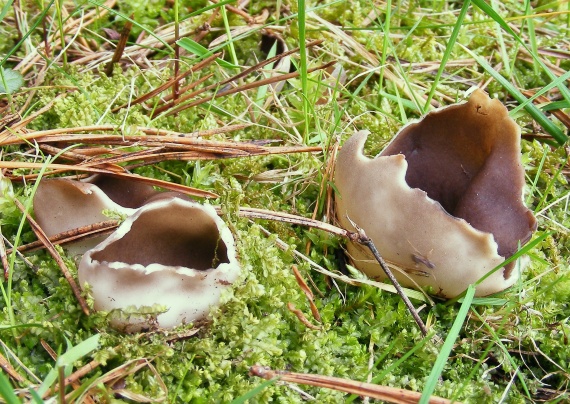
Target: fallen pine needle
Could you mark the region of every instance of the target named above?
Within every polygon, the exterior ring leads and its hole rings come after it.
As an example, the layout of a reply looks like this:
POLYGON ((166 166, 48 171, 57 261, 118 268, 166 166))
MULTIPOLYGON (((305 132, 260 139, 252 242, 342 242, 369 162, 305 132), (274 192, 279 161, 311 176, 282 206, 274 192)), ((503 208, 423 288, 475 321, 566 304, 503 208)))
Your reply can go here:
POLYGON ((293 303, 289 302, 288 301, 287 306, 288 310, 291 312, 307 327, 314 330, 318 330, 322 329, 320 327, 313 324, 306 318, 301 310, 297 309, 293 303))
POLYGON ((34 232, 38 238, 43 243, 50 254, 54 259, 60 268, 64 276, 68 282, 81 307, 83 312, 88 316, 90 312, 85 300, 81 295, 81 291, 70 272, 64 261, 39 225, 29 214, 19 200, 14 198, 15 205, 24 213, 34 232))
POLYGON ((306 283, 299 271, 296 265, 292 265, 292 270, 297 282, 307 298, 309 302, 311 311, 315 319, 319 322, 321 322, 321 317, 315 304, 314 303, 314 296, 312 292, 306 283))
MULTIPOLYGON (((421 397, 421 393, 398 388, 367 383, 335 377, 275 370, 259 365, 255 365, 250 368, 250 374, 268 380, 276 378, 282 381, 327 388, 344 392, 386 401, 386 402, 400 404, 407 404, 418 403, 421 397)), ((427 403, 432 404, 447 404, 452 402, 443 398, 432 396, 427 403)))

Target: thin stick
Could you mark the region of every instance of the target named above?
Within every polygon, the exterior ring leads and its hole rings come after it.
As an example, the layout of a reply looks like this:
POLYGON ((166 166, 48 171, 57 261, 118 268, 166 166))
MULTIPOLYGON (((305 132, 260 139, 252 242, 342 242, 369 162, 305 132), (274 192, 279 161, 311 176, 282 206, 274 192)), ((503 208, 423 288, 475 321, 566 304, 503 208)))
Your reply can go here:
POLYGON ((4 279, 7 281, 9 277, 9 270, 10 268, 9 263, 7 259, 7 254, 4 241, 4 239, 0 226, 0 260, 2 263, 3 270, 4 274, 4 279))
POLYGON ((81 295, 81 291, 72 276, 64 261, 39 225, 29 214, 21 203, 14 197, 14 203, 26 216, 26 217, 38 239, 43 242, 47 249, 59 266, 64 276, 68 282, 82 309, 85 314, 89 315, 90 311, 85 300, 81 295))
POLYGON ((409 299, 403 291, 399 283, 378 251, 372 240, 368 237, 364 231, 353 222, 351 221, 357 232, 352 234, 350 237, 351 241, 357 242, 368 247, 383 270, 395 288, 397 292, 406 305, 411 314, 421 331, 424 337, 428 334, 427 328, 409 299))
MULTIPOLYGON (((74 241, 87 239, 109 233, 115 230, 119 226, 119 221, 115 220, 109 220, 84 226, 59 233, 48 238, 53 245, 67 244, 74 241)), ((39 240, 18 247, 18 252, 31 252, 45 247, 45 245, 39 240)), ((10 249, 6 252, 9 254, 13 251, 10 249)))
POLYGON ((18 373, 4 356, 0 353, 0 369, 6 373, 13 379, 17 382, 20 383, 26 382, 26 379, 18 373))
MULTIPOLYGON (((164 116, 169 116, 191 107, 196 106, 220 97, 225 96, 255 88, 275 83, 276 82, 288 80, 293 78, 297 78, 300 74, 299 72, 293 72, 252 82, 239 87, 232 88, 226 91, 216 93, 216 94, 185 104, 179 106, 167 112, 164 116)), ((337 61, 332 61, 307 70, 307 74, 311 73, 318 70, 323 70, 335 64, 337 61)), ((157 113, 153 114, 157 116, 157 113)))
MULTIPOLYGON (((114 53, 112 59, 106 67, 105 73, 107 76, 111 76, 113 71, 114 64, 119 62, 123 54, 130 33, 132 28, 133 23, 129 20, 127 20, 121 33, 121 35, 114 53)), ((131 20, 135 14, 131 14, 130 18, 131 20)))
MULTIPOLYGON (((421 397, 421 393, 403 389, 362 382, 335 377, 312 374, 307 374, 275 370, 259 365, 255 365, 250 368, 250 374, 268 380, 276 378, 282 381, 327 388, 377 399, 392 403, 407 404, 418 403, 421 397)), ((428 402, 430 404, 448 404, 452 402, 443 398, 431 396, 428 402)))

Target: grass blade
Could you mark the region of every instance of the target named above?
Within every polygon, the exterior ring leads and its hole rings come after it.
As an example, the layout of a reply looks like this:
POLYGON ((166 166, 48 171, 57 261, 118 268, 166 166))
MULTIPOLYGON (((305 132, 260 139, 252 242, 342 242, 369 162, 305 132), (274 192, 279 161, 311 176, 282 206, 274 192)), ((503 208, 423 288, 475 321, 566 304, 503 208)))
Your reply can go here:
MULTIPOLYGON (((537 91, 533 96, 529 98, 511 111, 510 110, 510 115, 513 115, 521 109, 526 107, 527 104, 531 103, 537 98, 551 90, 553 88, 563 83, 570 78, 570 70, 564 74, 556 79, 546 86, 537 91)), ((563 100, 561 103, 568 105, 567 101, 563 100)), ((540 108, 544 111, 548 109, 540 108)))
POLYGON ((90 353, 98 347, 100 334, 96 334, 68 350, 65 354, 61 355, 57 360, 54 368, 50 371, 37 391, 38 395, 43 396, 57 379, 58 375, 58 371, 60 367, 70 365, 74 362, 90 353))
POLYGON ((309 110, 307 70, 307 52, 305 40, 306 36, 306 19, 305 0, 298 0, 298 20, 300 64, 300 76, 302 92, 304 123, 304 143, 308 145, 309 133, 309 110))
POLYGON ((561 145, 565 144, 568 138, 559 127, 554 124, 542 111, 533 104, 528 102, 528 99, 511 83, 491 66, 489 64, 485 59, 477 55, 464 46, 461 45, 465 51, 471 55, 485 70, 490 75, 497 81, 520 103, 525 105, 525 109, 543 128, 550 135, 561 145))
POLYGON ((15 46, 10 49, 6 54, 0 63, 1 68, 5 63, 19 48, 34 31, 41 22, 45 17, 48 12, 55 1, 56 0, 51 0, 47 6, 38 17, 30 29, 22 37, 15 46))
MULTIPOLYGON (((218 49, 218 48, 210 50, 193 40, 187 37, 186 37, 175 42, 181 47, 200 58, 200 60, 205 59, 210 56, 214 54, 218 49)), ((240 67, 234 64, 227 62, 223 59, 217 58, 216 61, 220 66, 231 69, 240 67)), ((231 43, 234 43, 232 38, 229 42, 228 46, 231 46, 231 43)))
POLYGON ((424 114, 428 112, 430 105, 430 103, 435 93, 435 91, 455 44, 464 20, 470 5, 470 0, 465 0, 458 16, 457 21, 453 29, 450 37, 446 45, 446 48, 441 62, 438 70, 435 77, 423 109, 424 114))
POLYGON ((16 395, 13 388, 10 383, 7 377, 2 373, 0 373, 0 396, 4 399, 7 404, 20 404, 21 402, 16 395))
POLYGON ((2 21, 10 9, 13 3, 13 0, 8 0, 0 12, 0 21, 2 21))
POLYGON ((237 398, 232 401, 231 404, 241 404, 246 403, 246 402, 254 397, 261 392, 266 388, 271 385, 275 384, 275 383, 280 379, 277 378, 273 379, 267 380, 257 386, 253 389, 237 398))
POLYGON ((438 382, 440 376, 446 363, 456 340, 462 327, 475 294, 475 285, 470 285, 464 298, 461 306, 453 324, 436 360, 423 390, 419 403, 424 404, 428 403, 431 396, 438 382))
MULTIPOLYGON (((506 31, 516 39, 516 41, 520 43, 536 62, 540 65, 543 70, 553 81, 556 77, 538 56, 530 49, 528 47, 520 37, 492 7, 483 0, 472 0, 473 4, 477 5, 482 11, 495 21, 506 31)), ((559 85, 558 87, 564 98, 570 102, 570 89, 563 85, 559 85)))

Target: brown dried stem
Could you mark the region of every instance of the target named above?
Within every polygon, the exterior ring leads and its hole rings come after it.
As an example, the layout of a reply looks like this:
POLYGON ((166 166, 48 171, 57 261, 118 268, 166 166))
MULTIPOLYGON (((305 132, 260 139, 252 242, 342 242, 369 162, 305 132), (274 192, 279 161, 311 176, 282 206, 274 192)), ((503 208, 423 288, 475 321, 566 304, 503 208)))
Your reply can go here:
POLYGON ((305 326, 311 329, 315 330, 319 330, 322 328, 313 324, 307 319, 302 311, 296 308, 294 304, 288 301, 287 306, 288 310, 294 314, 305 326))
MULTIPOLYGON (((168 104, 158 108, 154 111, 152 117, 156 116, 174 106, 184 102, 201 94, 212 89, 221 88, 246 76, 255 71, 259 70, 265 66, 275 62, 285 57, 295 53, 300 49, 296 48, 289 51, 284 52, 274 57, 265 60, 221 82, 210 85, 179 98, 174 103, 168 104)), ((323 40, 317 40, 307 44, 307 48, 308 48, 321 44, 323 40)), ((281 75, 277 77, 274 77, 275 81, 287 80, 287 78, 280 79, 281 75)), ((227 91, 219 94, 228 95, 227 91)), ((171 111, 166 115, 169 115, 176 112, 171 111)), ((245 88, 241 88, 240 92, 246 89, 245 88)), ((190 107, 188 105, 184 108, 190 107)), ((202 102, 207 102, 207 100, 202 102)))
MULTIPOLYGON (((102 222, 96 223, 69 230, 49 237, 49 241, 54 245, 64 244, 102 235, 113 231, 119 226, 119 221, 115 220, 110 220, 102 222)), ((44 248, 45 246, 40 240, 17 247, 19 252, 29 252, 44 248)), ((8 253, 12 253, 12 249, 8 249, 8 253)))
MULTIPOLYGON (((215 94, 180 106, 169 111, 166 115, 167 116, 177 113, 185 109, 199 105, 220 97, 229 95, 255 88, 298 77, 300 73, 298 72, 294 72, 260 80, 221 92, 215 94)), ((335 64, 335 60, 307 70, 307 73, 311 73, 318 70, 323 70, 335 64)), ((153 116, 159 113, 157 110, 153 116)), ((179 101, 183 99, 185 97, 181 97, 179 101)))
MULTIPOLYGON (((8 133, 8 135, 0 140, 0 146, 17 144, 21 144, 35 140, 43 142, 58 142, 66 138, 61 137, 62 134, 68 134, 71 136, 75 136, 73 142, 78 143, 85 142, 84 136, 89 136, 85 134, 81 132, 93 132, 97 131, 112 132, 118 132, 125 141, 132 139, 132 136, 128 136, 123 133, 120 127, 112 125, 96 125, 70 128, 61 128, 49 130, 31 132, 24 134, 14 134, 8 133)), ((164 129, 151 128, 145 127, 136 127, 136 130, 144 133, 148 135, 178 137, 190 138, 191 137, 205 137, 217 134, 221 134, 243 129, 252 125, 250 123, 228 125, 223 127, 188 133, 177 132, 164 129)), ((92 134, 91 137, 102 136, 99 134, 92 134)))
POLYGON ((195 72, 211 64, 214 60, 222 54, 219 52, 210 56, 202 61, 194 65, 189 69, 183 73, 174 77, 158 87, 151 91, 126 104, 113 108, 111 112, 116 112, 121 109, 126 107, 129 105, 131 106, 139 104, 146 101, 151 98, 157 95, 181 80, 185 78, 195 72))
POLYGON ((80 289, 73 278, 64 261, 41 228, 29 214, 23 205, 16 199, 14 199, 15 205, 24 213, 34 232, 38 238, 43 243, 50 254, 58 264, 64 276, 68 282, 82 309, 85 314, 89 316, 89 309, 85 300, 81 295, 80 289))
POLYGON ((119 62, 123 54, 129 36, 132 28, 133 23, 131 21, 135 14, 131 14, 129 19, 126 21, 122 31, 114 53, 111 61, 106 65, 105 73, 107 76, 111 76, 113 71, 114 64, 119 62))
POLYGON ((0 368, 4 372, 10 377, 17 382, 20 383, 26 382, 26 379, 18 373, 4 356, 0 353, 0 368))
POLYGON ((427 328, 409 299, 402 289, 399 283, 378 251, 372 240, 368 237, 364 231, 354 223, 352 223, 357 232, 350 235, 351 241, 357 242, 368 247, 392 284, 395 288, 398 294, 405 304, 421 331, 423 336, 427 336, 428 332, 427 328))
MULTIPOLYGON (((286 371, 274 370, 270 368, 259 365, 255 365, 250 368, 250 374, 268 380, 276 378, 282 381, 327 388, 344 392, 386 401, 386 402, 400 404, 413 404, 418 403, 421 397, 421 393, 403 389, 367 383, 335 377, 311 374, 298 373, 286 371)), ((443 398, 431 396, 428 402, 430 404, 448 404, 452 402, 443 398)))
POLYGON ((4 241, 4 239, 0 226, 0 260, 2 263, 3 270, 4 274, 4 279, 7 281, 9 277, 9 270, 10 268, 9 263, 7 257, 7 253, 4 241))
POLYGON ((87 167, 79 165, 53 164, 10 162, 0 162, 0 168, 16 169, 20 168, 37 169, 45 167, 49 169, 71 171, 80 171, 93 173, 106 174, 125 178, 134 181, 146 183, 150 185, 159 187, 173 191, 184 193, 193 196, 207 198, 216 198, 219 196, 214 193, 165 181, 136 175, 128 173, 118 173, 96 168, 87 167))
POLYGON ((319 322, 321 322, 321 317, 316 306, 314 302, 314 296, 312 292, 303 278, 296 265, 292 265, 292 270, 294 274, 296 280, 301 289, 307 298, 309 302, 310 308, 314 318, 319 322))

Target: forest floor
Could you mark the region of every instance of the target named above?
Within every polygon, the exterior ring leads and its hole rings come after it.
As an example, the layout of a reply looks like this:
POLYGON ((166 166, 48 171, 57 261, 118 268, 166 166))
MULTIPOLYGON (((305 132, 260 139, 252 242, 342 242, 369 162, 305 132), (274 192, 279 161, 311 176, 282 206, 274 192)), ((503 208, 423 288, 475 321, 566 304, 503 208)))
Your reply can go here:
MULTIPOLYGON (((568 132, 570 125, 570 3, 566 1, 394 1, 136 0, 34 1, 0 1, 0 255, 4 272, 0 303, 0 395, 7 402, 243 402, 350 402, 368 396, 396 402, 390 387, 403 389, 411 401, 434 402, 439 398, 464 402, 559 402, 570 400, 570 244, 568 132), (346 264, 343 251, 348 240, 334 217, 334 162, 339 149, 355 131, 369 130, 365 155, 376 156, 403 126, 438 108, 465 101, 476 86, 503 103, 521 129, 521 156, 526 182, 523 200, 538 219, 538 229, 519 253, 527 264, 515 286, 491 296, 474 297, 472 287, 461 299, 445 300, 410 289, 404 289, 428 331, 425 336, 392 286, 366 277, 346 264), (110 327, 110 313, 95 310, 90 289, 77 280, 78 259, 56 242, 36 245, 38 229, 32 226, 34 193, 47 177, 83 178, 95 172, 143 178, 147 185, 193 195, 197 202, 213 205, 234 235, 241 271, 238 279, 222 295, 222 305, 212 308, 208 320, 165 330, 152 325, 161 307, 146 307, 147 328, 127 335, 110 327)), ((108 219, 98 230, 111 232, 124 217, 107 211, 108 219)))

